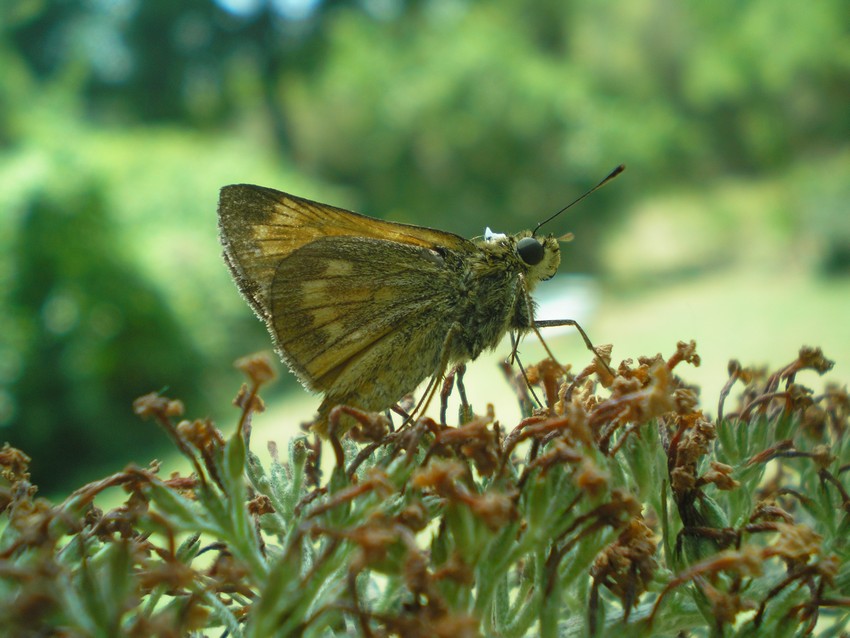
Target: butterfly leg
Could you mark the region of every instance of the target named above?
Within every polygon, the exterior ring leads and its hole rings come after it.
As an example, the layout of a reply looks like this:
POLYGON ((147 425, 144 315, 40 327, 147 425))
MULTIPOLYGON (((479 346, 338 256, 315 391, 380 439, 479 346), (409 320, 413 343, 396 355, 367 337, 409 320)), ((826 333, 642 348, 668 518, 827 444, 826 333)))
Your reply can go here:
POLYGON ((466 366, 463 362, 455 365, 445 378, 440 393, 441 408, 440 409, 440 424, 445 426, 448 403, 448 399, 456 383, 461 400, 462 421, 466 422, 470 416, 470 407, 467 400, 463 378, 466 370, 466 366))
POLYGON ((410 413, 403 408, 401 404, 396 404, 384 411, 390 422, 390 432, 394 431, 394 425, 392 419, 392 413, 394 413, 401 417, 403 421, 407 421, 410 417, 410 413))
POLYGON ((471 407, 468 402, 465 387, 463 380, 466 370, 466 363, 460 363, 456 365, 457 377, 457 386, 461 401, 461 407, 464 416, 462 421, 466 422, 472 419, 471 407))
POLYGON ((427 409, 435 395, 440 384, 439 380, 444 378, 445 372, 448 367, 450 356, 452 340, 463 331, 463 326, 456 322, 451 326, 444 339, 441 349, 440 359, 437 370, 432 376, 418 404, 411 413, 411 418, 402 425, 422 415, 427 409))
POLYGON ((455 371, 453 368, 446 377, 443 382, 440 392, 440 400, 441 404, 440 411, 440 425, 446 425, 447 421, 447 415, 448 399, 454 387, 455 379, 455 371))
MULTIPOLYGON (((519 341, 517 334, 513 331, 510 332, 511 346, 511 354, 508 360, 509 365, 517 364, 524 380, 527 388, 536 404, 541 407, 543 406, 528 378, 526 371, 519 357, 518 349, 519 341)), ((549 351, 544 341, 544 347, 549 351)))
MULTIPOLYGON (((557 359, 552 352, 540 333, 539 328, 561 326, 574 326, 581 336, 588 350, 590 350, 612 376, 615 375, 607 363, 596 350, 583 328, 579 325, 577 321, 571 319, 559 320, 534 320, 534 306, 533 301, 528 291, 528 287, 523 278, 520 289, 525 301, 525 316, 521 325, 525 329, 532 329, 543 346, 548 356, 552 361, 557 363, 557 359)), ((516 355, 516 342, 513 347, 512 358, 516 355)))
POLYGON ((597 359, 613 377, 615 374, 608 364, 597 351, 584 330, 577 321, 570 319, 562 320, 535 320, 532 328, 542 343, 550 357, 555 360, 552 354, 539 331, 540 328, 551 327, 572 326, 579 332, 588 350, 594 354, 597 359))

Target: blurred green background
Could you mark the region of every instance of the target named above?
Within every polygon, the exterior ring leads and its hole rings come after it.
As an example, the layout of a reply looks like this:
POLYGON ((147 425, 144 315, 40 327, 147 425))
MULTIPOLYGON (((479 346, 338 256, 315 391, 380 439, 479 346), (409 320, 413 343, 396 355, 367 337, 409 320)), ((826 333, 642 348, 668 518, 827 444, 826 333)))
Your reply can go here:
MULTIPOLYGON (((673 351, 676 339, 697 339, 705 363, 694 379, 704 385, 706 408, 711 412, 730 357, 773 366, 791 360, 802 343, 821 345, 837 362, 836 378, 850 379, 850 5, 846 0, 673 2, 669 0, 489 0, 364 0, 356 2, 309 0, 5 0, 0 6, 0 437, 32 454, 34 482, 56 491, 162 452, 165 436, 132 416, 131 401, 158 388, 185 400, 189 415, 230 418, 229 403, 241 380, 230 364, 239 355, 270 347, 265 331, 240 298, 220 258, 215 216, 218 188, 232 182, 258 183, 377 216, 441 228, 467 236, 528 229, 624 161, 627 173, 551 225, 550 232, 574 232, 577 240, 565 247, 562 271, 583 276, 548 284, 554 316, 579 318, 596 343, 615 343, 614 358, 673 351)), ((580 341, 572 334, 552 338, 566 362, 587 363, 580 341)), ((272 396, 306 398, 289 374, 272 396)), ((489 386, 491 394, 508 394, 502 384, 489 386)))

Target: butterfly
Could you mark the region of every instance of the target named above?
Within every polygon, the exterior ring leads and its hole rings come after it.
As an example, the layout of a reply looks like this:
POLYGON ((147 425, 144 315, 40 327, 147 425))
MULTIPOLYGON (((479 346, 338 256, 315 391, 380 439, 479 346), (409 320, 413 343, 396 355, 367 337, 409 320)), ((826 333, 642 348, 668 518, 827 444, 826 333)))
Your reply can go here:
MULTIPOLYGON (((577 325, 573 320, 536 322, 531 294, 537 285, 555 275, 560 263, 559 238, 535 234, 540 227, 513 235, 488 233, 472 241, 452 233, 420 226, 384 221, 265 187, 239 184, 222 187, 218 211, 220 232, 226 262, 241 293, 269 330, 279 356, 309 390, 324 393, 315 430, 326 433, 328 413, 336 405, 348 405, 372 412, 387 409, 429 377, 435 383, 451 365, 476 359, 483 351, 495 348, 508 331, 518 336, 546 325, 577 325)), ((623 170, 621 166, 582 198, 623 170)), ((578 327, 588 346, 593 349, 584 331, 578 327)))

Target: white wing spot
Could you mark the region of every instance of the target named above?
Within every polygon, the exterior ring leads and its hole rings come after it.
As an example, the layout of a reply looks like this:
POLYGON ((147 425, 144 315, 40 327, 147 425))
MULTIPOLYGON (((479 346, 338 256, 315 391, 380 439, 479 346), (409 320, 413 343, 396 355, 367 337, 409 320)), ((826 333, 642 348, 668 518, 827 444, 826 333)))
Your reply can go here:
POLYGON ((330 277, 346 276, 351 274, 353 270, 353 267, 351 262, 343 260, 328 260, 325 264, 325 268, 324 275, 330 277))

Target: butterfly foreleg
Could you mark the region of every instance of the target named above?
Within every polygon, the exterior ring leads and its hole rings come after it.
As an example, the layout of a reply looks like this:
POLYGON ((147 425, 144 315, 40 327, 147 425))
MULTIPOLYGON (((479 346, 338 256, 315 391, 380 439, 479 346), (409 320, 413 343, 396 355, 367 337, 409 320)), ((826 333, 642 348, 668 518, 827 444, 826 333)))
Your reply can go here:
POLYGON ((612 377, 615 376, 608 363, 597 350, 584 330, 577 321, 571 319, 557 320, 538 320, 534 319, 533 314, 534 305, 525 282, 524 278, 520 277, 521 287, 527 310, 528 326, 535 334, 543 346, 547 354, 557 364, 557 360, 539 331, 540 328, 562 326, 572 326, 578 331, 584 342, 587 348, 604 367, 612 377))
MULTIPOLYGON (((534 303, 528 290, 528 286, 524 277, 520 275, 519 288, 525 310, 518 323, 520 329, 524 332, 529 330, 533 331, 544 348, 549 358, 558 365, 560 366, 557 359, 540 333, 538 327, 543 322, 539 322, 534 319, 534 303)), ((511 363, 516 356, 519 338, 514 339, 514 336, 512 332, 512 348, 511 363)))
POLYGON ((550 352, 539 331, 540 328, 570 326, 574 327, 579 333, 588 349, 612 376, 616 376, 615 375, 609 364, 597 350, 582 327, 577 321, 570 319, 562 320, 543 320, 535 321, 533 325, 533 329, 535 333, 541 341, 546 349, 547 353, 550 352))

